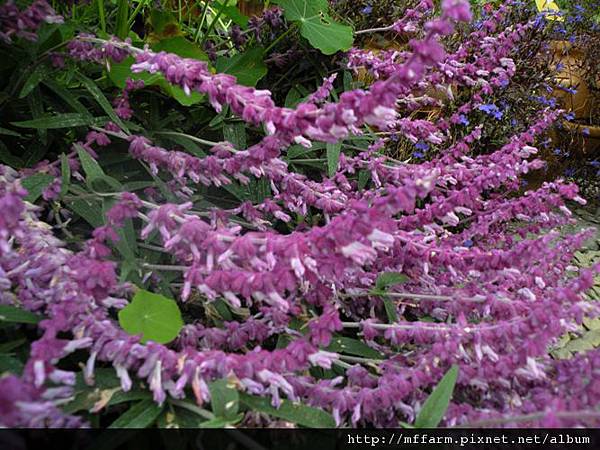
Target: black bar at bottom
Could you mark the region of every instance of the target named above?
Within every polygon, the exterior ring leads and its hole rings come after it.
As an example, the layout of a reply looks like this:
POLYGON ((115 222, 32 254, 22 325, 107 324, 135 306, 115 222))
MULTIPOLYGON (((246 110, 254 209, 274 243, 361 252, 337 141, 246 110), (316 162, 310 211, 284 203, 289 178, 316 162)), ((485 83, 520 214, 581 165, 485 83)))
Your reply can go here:
POLYGON ((268 450, 311 450, 332 449, 336 450, 367 449, 514 449, 600 449, 600 429, 382 429, 378 430, 336 429, 154 429, 137 430, 133 429, 109 430, 92 429, 82 430, 21 430, 1 429, 0 434, 0 449, 14 450, 59 448, 63 450, 146 450, 150 449, 185 450, 268 450))

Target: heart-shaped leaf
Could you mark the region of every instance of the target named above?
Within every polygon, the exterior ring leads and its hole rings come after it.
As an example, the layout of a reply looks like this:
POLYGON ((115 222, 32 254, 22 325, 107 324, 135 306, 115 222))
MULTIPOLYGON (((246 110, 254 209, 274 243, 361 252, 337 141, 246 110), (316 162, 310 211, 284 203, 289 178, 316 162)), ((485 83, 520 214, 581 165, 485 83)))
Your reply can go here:
POLYGON ((250 86, 255 86, 259 80, 263 78, 267 72, 267 68, 263 60, 264 49, 259 47, 255 47, 232 57, 221 57, 217 59, 216 66, 217 71, 235 76, 239 84, 250 86))
POLYGON ((353 31, 351 27, 339 23, 333 20, 328 14, 328 2, 325 0, 277 0, 275 3, 279 4, 284 10, 284 15, 288 21, 297 22, 300 28, 301 35, 309 41, 311 45, 327 55, 333 54, 339 51, 349 50, 353 42, 353 31))

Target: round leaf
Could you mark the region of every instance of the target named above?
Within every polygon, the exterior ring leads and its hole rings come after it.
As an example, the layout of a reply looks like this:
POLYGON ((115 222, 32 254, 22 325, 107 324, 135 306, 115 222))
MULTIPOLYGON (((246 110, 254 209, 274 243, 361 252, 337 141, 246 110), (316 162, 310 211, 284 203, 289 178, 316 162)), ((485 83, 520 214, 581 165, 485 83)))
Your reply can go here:
POLYGON ((130 304, 119 312, 119 322, 122 328, 128 333, 132 335, 142 335, 142 342, 152 341, 163 344, 171 341, 176 337, 183 326, 183 322, 179 308, 175 301, 158 294, 154 294, 144 290, 140 290, 136 294, 130 304))

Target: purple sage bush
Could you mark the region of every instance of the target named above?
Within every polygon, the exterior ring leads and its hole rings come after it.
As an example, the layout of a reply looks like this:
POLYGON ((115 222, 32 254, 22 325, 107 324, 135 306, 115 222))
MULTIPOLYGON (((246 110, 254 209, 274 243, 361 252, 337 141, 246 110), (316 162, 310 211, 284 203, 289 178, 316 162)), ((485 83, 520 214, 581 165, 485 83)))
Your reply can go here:
POLYGON ((392 24, 368 17, 371 28, 352 29, 326 0, 281 0, 258 16, 246 18, 236 9, 198 3, 205 8, 173 11, 141 6, 128 15, 128 2, 61 5, 64 20, 46 1, 7 2, 1 5, 0 186, 0 425, 7 427, 128 427, 137 416, 136 426, 344 427, 529 426, 598 426, 600 422, 600 351, 592 349, 558 361, 550 354, 567 332, 577 333, 584 321, 598 316, 598 305, 588 295, 600 266, 578 267, 573 257, 592 232, 562 233, 573 221, 572 206, 585 203, 576 186, 556 178, 528 188, 524 178, 546 166, 538 151, 548 143, 547 131, 564 116, 545 88, 551 74, 543 62, 547 21, 518 2, 488 3, 474 15, 467 0, 422 0, 394 14, 392 24), (377 33, 402 46, 377 50, 351 46, 377 33), (286 74, 285 65, 305 56, 306 65, 295 75, 286 74), (401 142, 409 155, 391 151, 401 142), (374 82, 358 81, 363 70, 374 82))

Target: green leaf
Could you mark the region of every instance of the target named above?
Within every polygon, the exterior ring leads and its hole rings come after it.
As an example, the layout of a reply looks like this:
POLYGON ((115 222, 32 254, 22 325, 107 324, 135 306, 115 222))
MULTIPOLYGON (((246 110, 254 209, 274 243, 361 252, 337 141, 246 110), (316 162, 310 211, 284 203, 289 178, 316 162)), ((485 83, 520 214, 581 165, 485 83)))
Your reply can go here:
POLYGON ((371 176, 370 172, 365 170, 361 170, 358 175, 358 186, 359 190, 363 190, 366 186, 369 181, 371 176))
POLYGON ((197 45, 182 36, 176 36, 161 40, 152 46, 152 49, 156 52, 164 51, 168 53, 172 53, 185 58, 190 58, 202 61, 208 61, 209 59, 206 53, 197 45))
POLYGON ((334 337, 331 343, 326 350, 334 352, 341 353, 375 359, 379 359, 383 357, 383 355, 367 345, 363 342, 358 340, 346 337, 334 337))
POLYGON ((158 405, 151 400, 144 400, 134 405, 112 423, 108 428, 147 428, 155 421, 163 410, 162 406, 158 405))
POLYGON ((88 187, 94 192, 102 194, 109 193, 122 192, 122 186, 120 182, 114 178, 107 175, 99 174, 101 175, 93 175, 88 178, 88 187))
POLYGON ((61 157, 61 199, 68 192, 70 184, 71 176, 71 171, 68 158, 66 154, 62 152, 61 157))
POLYGON ((1 343, 0 346, 0 353, 8 353, 27 343, 27 339, 25 338, 20 338, 9 341, 1 343))
POLYGON ((244 393, 240 393, 240 401, 252 410, 258 411, 267 414, 271 416, 280 418, 296 424, 312 428, 335 428, 335 422, 332 416, 323 410, 297 403, 293 403, 287 400, 282 400, 279 408, 273 407, 268 398, 252 396, 244 393))
POLYGON ((247 141, 246 136, 246 128, 245 124, 240 122, 234 123, 228 123, 224 125, 223 130, 223 135, 224 139, 232 144, 236 149, 241 150, 246 148, 247 141))
POLYGON ((0 356, 0 377, 3 372, 8 372, 19 375, 22 373, 24 366, 23 362, 16 358, 12 355, 8 354, 3 354, 3 352, 0 356))
POLYGON ((165 138, 183 147, 183 148, 194 156, 203 157, 207 156, 206 152, 193 141, 184 135, 165 134, 165 138))
POLYGON ((129 28, 128 24, 129 16, 129 0, 118 0, 118 6, 117 15, 116 28, 115 35, 121 39, 125 39, 127 37, 129 28))
POLYGON ((78 126, 91 125, 100 125, 107 120, 105 117, 93 118, 91 116, 79 113, 66 113, 52 116, 48 116, 30 120, 17 122, 11 122, 12 125, 22 128, 49 129, 69 128, 78 126))
POLYGON ((393 285, 406 283, 410 279, 404 274, 396 272, 384 272, 379 275, 376 281, 376 289, 380 290, 384 290, 393 285))
POLYGON ((43 317, 23 309, 12 306, 6 305, 0 305, 0 322, 16 323, 35 324, 39 323, 43 318, 43 317))
POLYGON ((85 173, 88 180, 92 180, 96 178, 105 176, 104 172, 98 163, 82 146, 78 144, 73 144, 76 149, 83 169, 85 173))
POLYGON ((129 130, 119 117, 118 117, 113 108, 95 82, 85 76, 79 72, 77 72, 76 77, 84 86, 103 110, 110 118, 113 122, 117 124, 121 129, 128 133, 129 133, 129 130))
POLYGON ((178 21, 172 12, 170 11, 158 8, 153 8, 150 13, 150 23, 154 35, 160 38, 177 35, 181 33, 178 21))
POLYGON ((243 414, 239 414, 239 415, 231 419, 227 419, 219 417, 203 422, 198 426, 201 428, 221 428, 230 427, 241 420, 243 418, 243 414))
POLYGON ((300 90, 301 86, 293 86, 288 92, 285 99, 284 106, 288 108, 294 108, 308 97, 300 90))
POLYGON ((458 366, 454 365, 444 376, 432 392, 425 402, 415 421, 415 428, 436 428, 444 416, 449 405, 458 376, 458 366))
POLYGON ((92 226, 95 228, 102 226, 104 223, 104 219, 102 213, 102 203, 97 199, 78 199, 66 202, 68 207, 92 226))
POLYGON ((327 0, 278 0, 274 2, 278 4, 284 9, 284 14, 287 20, 299 22, 301 35, 307 39, 312 45, 326 55, 330 55, 340 51, 350 50, 353 42, 353 32, 351 27, 335 22, 328 14, 328 4, 327 0))
POLYGON ((237 390, 229 385, 226 379, 222 379, 213 382, 209 384, 209 388, 211 396, 211 403, 213 414, 219 418, 227 420, 232 420, 237 416, 239 408, 239 394, 237 390))
MULTIPOLYGON (((27 98, 27 102, 29 106, 33 120, 34 121, 39 120, 44 118, 45 107, 39 86, 36 86, 27 98)), ((31 165, 40 160, 46 152, 40 153, 33 151, 28 157, 26 161, 26 165, 31 165)), ((37 133, 40 138, 41 143, 45 146, 47 145, 47 130, 42 128, 38 128, 37 133)), ((38 151, 44 147, 42 146, 38 146, 38 151)))
POLYGON ((256 86, 257 82, 267 74, 267 68, 263 60, 264 53, 264 49, 260 47, 255 47, 232 57, 218 57, 216 64, 216 68, 218 72, 226 73, 235 76, 239 84, 250 86, 256 86))
POLYGON ((182 105, 185 106, 190 106, 201 102, 204 100, 204 96, 198 92, 192 92, 188 96, 183 89, 178 86, 171 85, 167 81, 163 79, 158 83, 163 91, 168 94, 182 105))
POLYGON ((327 0, 275 0, 274 3, 279 4, 284 10, 285 18, 291 21, 301 21, 304 19, 318 15, 322 13, 327 13, 329 6, 327 0))
POLYGON ((258 179, 251 179, 250 183, 248 183, 248 190, 251 196, 252 203, 258 204, 263 203, 267 197, 271 196, 271 187, 269 181, 264 178, 258 179))
POLYGON ((249 18, 243 14, 241 12, 238 7, 232 4, 230 5, 224 6, 224 2, 220 0, 215 0, 215 1, 223 11, 223 15, 227 16, 230 19, 236 24, 240 26, 242 29, 246 29, 248 24, 249 18))
POLYGON ((383 297, 384 308, 385 308, 387 318, 389 323, 394 323, 398 322, 398 317, 395 305, 392 300, 388 297, 383 297))
POLYGON ((48 71, 47 66, 41 65, 33 70, 23 85, 18 98, 23 98, 27 97, 40 82, 48 75, 48 71))
POLYGON ((332 144, 327 142, 327 153, 328 173, 329 177, 333 177, 336 173, 338 168, 339 161, 341 149, 341 143, 332 144))
POLYGON ((103 32, 106 32, 106 15, 104 3, 104 0, 97 0, 98 9, 98 13, 100 22, 100 27, 103 32))
POLYGON ((384 272, 379 275, 377 279, 375 288, 371 290, 371 293, 375 295, 381 295, 383 300, 384 306, 389 323, 394 323, 398 321, 398 318, 395 305, 392 300, 384 295, 387 289, 391 286, 409 281, 409 279, 405 274, 394 272, 384 272))
POLYGON ((303 21, 300 30, 301 35, 310 42, 312 46, 320 50, 324 55, 332 55, 340 51, 347 51, 352 47, 353 41, 353 32, 351 27, 337 23, 328 16, 316 16, 303 21))
POLYGON ((21 137, 21 134, 18 133, 14 131, 4 128, 0 127, 0 135, 7 135, 15 137, 21 137))
MULTIPOLYGON (((203 421, 200 417, 192 412, 182 408, 173 407, 169 410, 165 410, 158 420, 158 428, 179 429, 187 429, 200 427, 203 421)), ((172 447, 175 449, 180 449, 186 447, 183 445, 182 445, 172 447)), ((174 434, 169 434, 169 439, 175 438, 174 434)))
POLYGON ((133 73, 130 68, 135 62, 134 57, 130 56, 119 63, 114 62, 110 64, 110 69, 108 72, 109 79, 118 87, 122 89, 125 88, 127 78, 130 78, 134 80, 143 80, 146 87, 147 86, 156 85, 161 78, 161 74, 151 74, 147 72, 133 73))
MULTIPOLYGON (((116 231, 120 239, 113 244, 123 256, 122 266, 127 261, 132 268, 136 266, 135 262, 137 247, 136 235, 134 229, 132 219, 126 219, 122 227, 117 230, 116 231)), ((97 185, 99 181, 111 187, 113 192, 122 192, 123 190, 121 184, 113 178, 106 176, 93 179, 91 185, 97 185)), ((118 199, 115 198, 103 198, 102 207, 103 216, 106 217, 108 212, 118 199)), ((93 186, 96 192, 97 186, 93 186)))
POLYGON ((18 168, 23 166, 23 161, 19 158, 13 155, 2 141, 0 141, 0 160, 1 162, 10 166, 14 168, 18 168))
POLYGON ((166 297, 143 290, 139 290, 135 295, 131 303, 118 313, 119 323, 124 330, 131 335, 142 335, 142 342, 152 341, 163 344, 167 343, 176 338, 184 323, 183 322, 179 308, 175 301, 166 297))
POLYGON ((36 201, 42 194, 43 190, 56 178, 51 175, 44 173, 38 173, 26 178, 22 180, 21 185, 28 191, 28 195, 24 199, 32 203, 36 201))
POLYGON ((134 61, 133 57, 129 57, 121 62, 112 64, 108 73, 110 79, 117 87, 124 88, 128 77, 134 80, 143 80, 146 87, 155 85, 160 87, 162 91, 183 105, 188 106, 202 102, 205 96, 197 92, 193 92, 188 96, 181 87, 170 85, 162 75, 158 73, 152 74, 145 72, 133 73, 130 68, 134 61))
POLYGON ((90 118, 92 117, 87 109, 75 96, 71 91, 63 86, 63 85, 52 79, 46 79, 42 81, 43 86, 44 85, 54 92, 57 95, 69 106, 75 111, 84 115, 90 118))
POLYGON ((149 391, 138 388, 139 389, 131 390, 126 392, 119 389, 112 396, 108 402, 106 406, 112 406, 132 401, 147 400, 152 400, 152 395, 149 391))

